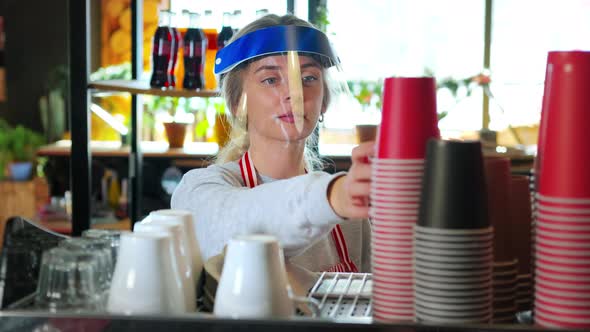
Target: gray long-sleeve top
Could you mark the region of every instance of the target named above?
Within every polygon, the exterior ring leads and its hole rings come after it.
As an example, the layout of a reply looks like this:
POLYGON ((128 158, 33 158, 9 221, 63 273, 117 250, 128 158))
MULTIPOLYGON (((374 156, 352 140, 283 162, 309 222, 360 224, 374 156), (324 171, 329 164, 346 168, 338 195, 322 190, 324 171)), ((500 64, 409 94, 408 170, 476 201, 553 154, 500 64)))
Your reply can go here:
POLYGON ((206 168, 192 170, 186 174, 172 196, 171 205, 173 209, 182 209, 191 211, 194 217, 199 245, 204 261, 222 252, 223 246, 235 235, 258 233, 272 234, 277 237, 283 249, 288 262, 302 269, 314 272, 323 271, 340 261, 330 232, 337 223, 341 225, 351 259, 361 271, 368 271, 370 267, 370 226, 367 220, 344 220, 335 214, 328 201, 327 194, 328 185, 337 174, 333 175, 323 172, 315 172, 283 180, 276 180, 263 176, 258 176, 260 185, 254 188, 245 188, 237 161, 220 165, 213 165, 206 168))

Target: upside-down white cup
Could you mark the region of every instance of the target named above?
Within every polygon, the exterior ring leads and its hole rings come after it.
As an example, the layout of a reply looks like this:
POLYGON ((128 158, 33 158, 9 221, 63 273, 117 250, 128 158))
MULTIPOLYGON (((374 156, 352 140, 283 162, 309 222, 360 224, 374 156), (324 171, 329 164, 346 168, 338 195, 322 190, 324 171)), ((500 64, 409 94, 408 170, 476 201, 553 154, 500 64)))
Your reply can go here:
POLYGON ((275 236, 256 234, 238 236, 230 240, 227 247, 223 269, 216 293, 214 308, 214 315, 238 318, 285 318, 292 317, 295 313, 295 307, 294 302, 304 302, 309 305, 316 316, 319 312, 319 307, 311 300, 294 297, 288 282, 282 250, 275 236))
MULTIPOLYGON (((189 249, 189 255, 191 259, 193 273, 198 285, 201 279, 203 267, 203 262, 201 253, 196 232, 196 228, 195 221, 191 212, 184 210, 178 210, 164 209, 150 212, 150 218, 152 222, 161 222, 180 221, 184 227, 184 236, 189 249)), ((197 294, 198 297, 201 294, 197 294)))
POLYGON ((192 312, 196 311, 196 284, 188 251, 188 247, 183 235, 183 228, 181 223, 176 221, 166 222, 165 223, 153 221, 145 222, 136 223, 134 227, 134 232, 139 233, 163 233, 171 235, 171 239, 178 263, 177 267, 182 278, 185 302, 185 307, 187 312, 192 312))
POLYGON ((121 239, 117 264, 113 273, 107 306, 107 311, 112 313, 133 314, 182 314, 186 312, 185 301, 183 293, 183 285, 177 264, 178 264, 172 243, 171 235, 163 233, 127 233, 121 235, 121 239))

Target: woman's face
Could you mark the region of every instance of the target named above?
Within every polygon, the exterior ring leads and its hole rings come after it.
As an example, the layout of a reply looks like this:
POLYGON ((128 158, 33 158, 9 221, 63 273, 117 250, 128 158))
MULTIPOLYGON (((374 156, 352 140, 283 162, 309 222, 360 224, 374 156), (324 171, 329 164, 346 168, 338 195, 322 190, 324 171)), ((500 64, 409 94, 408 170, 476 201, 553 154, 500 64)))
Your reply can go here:
POLYGON ((267 56, 252 63, 246 68, 243 78, 243 92, 246 96, 246 107, 249 135, 261 136, 268 139, 285 141, 289 142, 305 140, 314 130, 321 112, 324 93, 323 73, 321 67, 313 58, 306 56, 299 56, 301 79, 301 87, 303 94, 303 126, 298 129, 296 125, 297 117, 297 112, 293 112, 291 100, 291 94, 294 89, 289 87, 288 61, 286 55, 267 56))

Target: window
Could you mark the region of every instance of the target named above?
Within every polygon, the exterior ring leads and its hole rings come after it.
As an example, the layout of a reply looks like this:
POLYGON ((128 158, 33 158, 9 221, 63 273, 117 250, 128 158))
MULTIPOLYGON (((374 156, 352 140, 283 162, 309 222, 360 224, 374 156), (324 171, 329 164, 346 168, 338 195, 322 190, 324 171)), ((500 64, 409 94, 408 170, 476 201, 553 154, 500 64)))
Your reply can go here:
MULTIPOLYGON (((427 71, 434 73, 437 78, 451 77, 461 79, 475 75, 482 71, 484 42, 484 28, 485 0, 465 0, 445 1, 431 0, 395 1, 373 0, 332 0, 327 3, 329 25, 327 31, 340 57, 349 80, 356 81, 361 80, 378 81, 389 76, 421 76, 427 71)), ((450 110, 449 115, 440 122, 441 129, 451 131, 481 128, 482 93, 475 93, 470 97, 457 100, 444 92, 439 100, 439 110, 450 110)), ((350 128, 354 123, 349 113, 347 119, 343 119, 341 110, 326 114, 326 126, 334 125, 334 114, 338 113, 339 120, 335 127, 346 122, 350 128)))
POLYGON ((498 103, 490 102, 491 129, 499 130, 505 128, 510 124, 514 126, 536 124, 540 118, 547 53, 552 50, 590 50, 590 0, 580 0, 553 1, 547 0, 523 0, 519 1, 495 0, 493 4, 492 39, 491 50, 492 88, 498 103), (501 105, 505 112, 504 115, 497 105, 501 105))

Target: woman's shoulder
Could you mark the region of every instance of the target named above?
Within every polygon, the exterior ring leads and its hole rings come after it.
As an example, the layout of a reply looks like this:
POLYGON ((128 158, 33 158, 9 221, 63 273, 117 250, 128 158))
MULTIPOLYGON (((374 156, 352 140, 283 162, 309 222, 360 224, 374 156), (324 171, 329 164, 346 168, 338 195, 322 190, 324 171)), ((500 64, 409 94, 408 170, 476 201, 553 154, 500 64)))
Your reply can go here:
POLYGON ((229 162, 222 164, 214 164, 204 168, 193 169, 185 174, 183 178, 183 182, 192 183, 201 183, 208 182, 225 183, 240 187, 242 183, 239 166, 237 162, 229 162))

